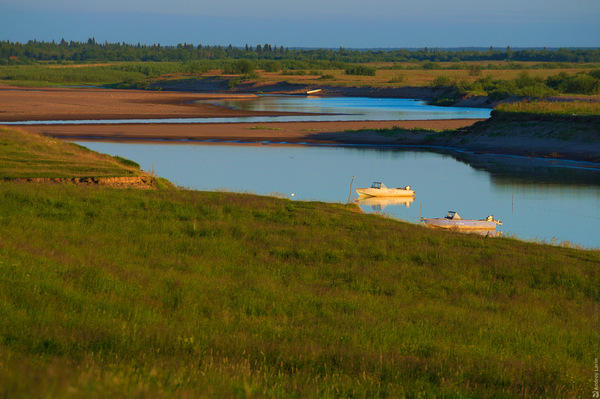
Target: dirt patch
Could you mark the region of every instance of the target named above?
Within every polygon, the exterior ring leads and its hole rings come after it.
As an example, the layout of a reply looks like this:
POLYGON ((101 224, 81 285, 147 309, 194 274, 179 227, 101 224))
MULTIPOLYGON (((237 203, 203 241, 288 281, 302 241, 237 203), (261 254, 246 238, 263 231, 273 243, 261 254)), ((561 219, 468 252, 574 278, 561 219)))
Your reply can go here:
POLYGON ((339 137, 346 136, 357 137, 357 131, 372 131, 378 141, 386 137, 375 133, 381 129, 390 129, 396 127, 407 129, 421 128, 438 130, 455 129, 471 125, 478 120, 456 120, 394 121, 334 122, 286 122, 254 123, 216 123, 194 124, 123 124, 101 125, 35 125, 19 126, 25 130, 59 138, 86 139, 100 139, 172 142, 189 143, 206 141, 210 140, 224 142, 238 141, 243 142, 309 143, 333 143, 331 133, 339 137))
POLYGON ((84 88, 80 89, 66 88, 23 88, 0 85, 0 122, 9 122, 39 120, 131 119, 229 117, 270 115, 279 113, 252 112, 243 111, 212 105, 209 100, 227 98, 243 98, 254 97, 250 94, 159 92, 135 90, 117 90, 84 88))

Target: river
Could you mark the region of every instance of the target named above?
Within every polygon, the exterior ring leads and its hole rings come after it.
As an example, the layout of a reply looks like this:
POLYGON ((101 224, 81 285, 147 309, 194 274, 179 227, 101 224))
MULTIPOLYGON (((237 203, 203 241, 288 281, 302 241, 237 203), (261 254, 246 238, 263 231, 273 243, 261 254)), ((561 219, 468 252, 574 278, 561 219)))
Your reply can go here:
MULTIPOLYGON (((366 212, 376 212, 408 222, 419 223, 421 217, 443 217, 448 210, 457 211, 463 218, 480 219, 492 215, 504 223, 498 230, 502 235, 523 239, 600 249, 600 166, 576 162, 494 155, 482 155, 436 149, 356 146, 292 146, 272 144, 258 145, 194 144, 144 144, 97 142, 79 142, 92 150, 132 159, 147 171, 151 170, 177 185, 197 190, 222 190, 279 196, 297 200, 311 200, 333 202, 353 201, 357 198, 354 188, 370 186, 373 181, 381 181, 390 187, 411 186, 417 195, 411 202, 385 201, 360 201, 359 206, 366 212)), ((73 121, 72 123, 175 123, 349 120, 407 120, 477 118, 489 118, 490 109, 447 107, 433 107, 421 101, 406 99, 352 98, 288 96, 260 96, 252 100, 209 100, 216 105, 255 111, 277 111, 313 113, 309 115, 271 117, 134 120, 73 121)), ((64 123, 64 121, 49 121, 45 123, 64 123)))
POLYGON ((145 170, 154 172, 180 186, 197 190, 220 190, 280 196, 296 200, 312 200, 332 202, 356 201, 355 187, 370 186, 373 181, 381 181, 390 187, 411 186, 416 195, 412 202, 396 203, 392 201, 358 202, 363 211, 380 213, 408 222, 419 223, 421 214, 425 217, 443 217, 448 210, 455 210, 464 218, 480 219, 492 215, 504 223, 497 228, 501 234, 522 239, 582 246, 586 248, 600 248, 600 170, 575 162, 505 156, 480 155, 439 150, 328 146, 247 145, 133 144, 99 142, 80 142, 92 150, 135 160, 145 170))

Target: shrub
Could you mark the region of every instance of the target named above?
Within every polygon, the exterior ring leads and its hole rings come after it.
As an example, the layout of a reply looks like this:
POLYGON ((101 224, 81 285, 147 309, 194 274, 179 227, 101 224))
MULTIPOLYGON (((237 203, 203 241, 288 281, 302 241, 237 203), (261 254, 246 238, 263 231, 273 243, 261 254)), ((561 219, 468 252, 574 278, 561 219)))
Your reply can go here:
POLYGON ((596 94, 600 93, 600 80, 593 77, 588 74, 581 73, 570 77, 562 82, 560 86, 560 90, 566 93, 581 94, 596 94))
POLYGON ((234 88, 240 84, 242 80, 241 78, 236 78, 228 80, 228 86, 230 89, 234 88))
POLYGON ((349 75, 376 76, 376 70, 375 68, 362 65, 350 65, 352 66, 348 66, 345 70, 345 74, 349 75))
POLYGON ((482 73, 482 65, 478 64, 472 64, 468 66, 469 76, 480 76, 482 73))
POLYGON ((230 63, 224 66, 222 70, 224 74, 249 74, 253 73, 255 69, 255 65, 250 61, 245 59, 241 59, 236 61, 235 63, 230 63))
POLYGON ((291 70, 285 69, 281 71, 282 76, 283 75, 294 76, 302 76, 306 75, 306 71, 302 70, 291 70))
POLYGON ((436 76, 433 81, 432 84, 433 87, 447 87, 454 86, 454 83, 452 78, 448 76, 444 75, 439 75, 441 76, 436 76))
POLYGON ((202 62, 194 61, 192 62, 187 62, 183 64, 182 68, 184 72, 193 73, 205 73, 209 71, 211 69, 209 64, 202 62))
POLYGON ((575 75, 569 75, 565 72, 562 72, 556 75, 550 76, 546 79, 546 85, 561 92, 576 94, 596 94, 600 93, 600 70, 593 70, 587 73, 579 73, 575 75))
POLYGON ((422 69, 427 70, 437 70, 442 69, 440 65, 438 63, 430 61, 426 61, 428 62, 425 62, 421 65, 422 69))
POLYGON ((406 80, 406 76, 402 74, 400 74, 392 78, 389 82, 390 83, 401 83, 405 81, 406 80))
POLYGON ((279 62, 272 60, 268 60, 262 63, 262 67, 265 72, 278 72, 281 68, 279 62))
POLYGON ((589 71, 588 74, 593 77, 600 80, 600 69, 596 69, 589 71))

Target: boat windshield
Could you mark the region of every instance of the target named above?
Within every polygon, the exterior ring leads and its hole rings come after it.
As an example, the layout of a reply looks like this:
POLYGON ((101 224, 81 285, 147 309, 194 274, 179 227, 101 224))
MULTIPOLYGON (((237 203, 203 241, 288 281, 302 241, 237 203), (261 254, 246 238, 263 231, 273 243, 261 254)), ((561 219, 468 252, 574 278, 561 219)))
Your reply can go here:
POLYGON ((453 220, 456 214, 456 212, 454 211, 448 211, 448 212, 445 218, 448 219, 453 220))
POLYGON ((373 182, 373 183, 371 187, 371 188, 375 188, 377 189, 381 188, 381 184, 383 183, 379 182, 373 182))

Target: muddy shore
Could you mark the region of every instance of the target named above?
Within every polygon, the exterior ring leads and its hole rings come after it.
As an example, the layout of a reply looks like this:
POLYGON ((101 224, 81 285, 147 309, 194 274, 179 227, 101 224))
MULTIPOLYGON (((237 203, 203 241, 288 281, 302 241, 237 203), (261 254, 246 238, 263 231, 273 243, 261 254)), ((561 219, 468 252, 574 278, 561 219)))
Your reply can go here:
MULTIPOLYGON (((258 143, 267 142, 293 144, 334 144, 438 146, 476 152, 557 158, 600 163, 600 144, 596 138, 599 126, 583 126, 584 138, 569 140, 540 134, 544 129, 556 130, 556 126, 549 123, 544 127, 537 122, 535 132, 521 124, 508 126, 494 126, 493 121, 463 120, 425 120, 419 121, 298 122, 180 124, 18 125, 26 130, 56 137, 82 140, 91 139, 184 142, 229 142, 258 143), (416 130, 382 134, 378 129, 406 129, 457 130, 446 134, 416 130)), ((219 98, 253 98, 254 94, 230 93, 203 93, 180 91, 150 91, 83 88, 23 88, 0 85, 0 123, 37 120, 131 119, 172 118, 203 118, 278 115, 288 115, 292 113, 249 112, 212 105, 210 101, 219 98)))

